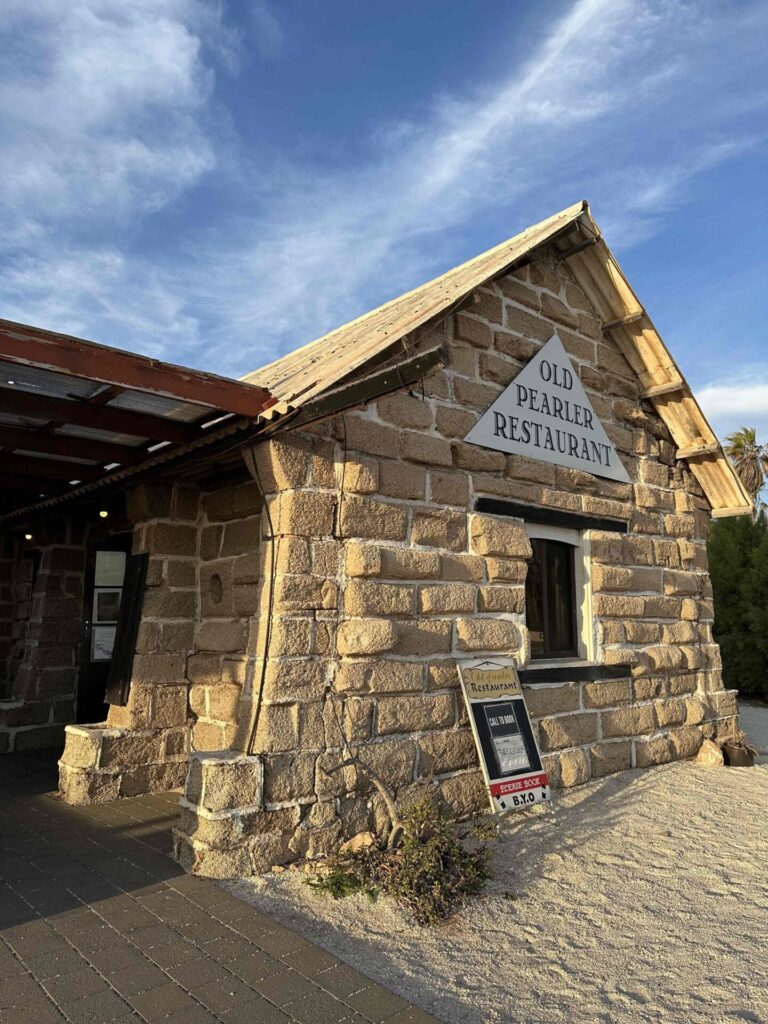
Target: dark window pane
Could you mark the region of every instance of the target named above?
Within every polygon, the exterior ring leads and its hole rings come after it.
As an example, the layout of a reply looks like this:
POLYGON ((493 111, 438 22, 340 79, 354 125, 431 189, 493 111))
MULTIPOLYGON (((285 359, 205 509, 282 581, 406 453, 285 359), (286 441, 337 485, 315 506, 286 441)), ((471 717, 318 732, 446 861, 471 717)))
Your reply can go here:
POLYGON ((543 580, 544 570, 543 563, 545 542, 534 538, 531 543, 533 554, 533 558, 529 564, 526 579, 526 616, 531 646, 531 653, 533 658, 540 657, 544 654, 544 625, 543 580))
POLYGON ((578 652, 576 629, 574 547, 557 541, 538 539, 532 539, 532 556, 526 579, 526 617, 531 643, 531 658, 537 658, 576 656, 578 652))
POLYGON ((575 652, 573 588, 573 546, 548 540, 546 559, 546 581, 547 585, 546 618, 547 649, 553 654, 569 654, 575 652))

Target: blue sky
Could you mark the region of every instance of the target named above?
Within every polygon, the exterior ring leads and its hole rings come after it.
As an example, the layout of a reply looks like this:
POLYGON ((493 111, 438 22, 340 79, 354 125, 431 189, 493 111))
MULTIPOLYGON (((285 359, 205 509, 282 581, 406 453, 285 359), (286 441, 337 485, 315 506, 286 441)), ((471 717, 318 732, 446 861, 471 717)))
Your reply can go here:
POLYGON ((746 0, 517 0, 508 2, 277 0, 5 0, 0 11, 1 315, 223 373, 240 375, 487 248, 578 199, 589 198, 597 222, 721 434, 748 421, 768 440, 768 247, 765 242, 768 171, 768 4, 746 0))

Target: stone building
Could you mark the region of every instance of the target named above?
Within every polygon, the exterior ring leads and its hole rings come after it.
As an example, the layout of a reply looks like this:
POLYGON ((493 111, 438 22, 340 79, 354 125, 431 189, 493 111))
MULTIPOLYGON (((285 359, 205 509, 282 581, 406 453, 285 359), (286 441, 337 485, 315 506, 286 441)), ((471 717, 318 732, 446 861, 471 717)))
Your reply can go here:
POLYGON ((12 443, 24 396, 1 408, 0 443, 13 455, 8 487, 27 486, 0 518, 0 640, 7 699, 0 701, 0 742, 17 751, 66 739, 60 763, 62 798, 78 804, 184 785, 176 837, 178 858, 190 870, 218 876, 243 875, 304 856, 323 856, 344 838, 387 821, 371 776, 382 780, 401 804, 429 788, 458 816, 486 806, 487 798, 458 684, 457 660, 511 654, 516 660, 552 785, 566 788, 617 771, 694 756, 703 737, 728 737, 737 727, 735 692, 723 690, 706 555, 709 516, 750 513, 751 503, 671 356, 599 233, 586 204, 575 205, 456 269, 236 382, 153 364, 158 380, 141 361, 112 374, 8 351, 13 325, 0 332, 0 359, 33 362, 64 410, 35 424, 35 437, 12 443), (531 435, 542 407, 524 388, 530 419, 495 419, 497 445, 466 438, 509 391, 556 334, 567 391, 553 411, 561 426, 533 451, 531 435), (111 435, 110 445, 123 444, 118 412, 165 417, 167 441, 148 428, 132 461, 84 446, 74 483, 72 461, 56 471, 60 492, 34 496, 20 463, 36 452, 62 456, 62 437, 111 435), (582 447, 572 440, 586 424, 605 432, 604 448, 582 447), (78 402, 56 380, 101 382, 78 402), (98 684, 89 682, 98 652, 106 663, 98 684))

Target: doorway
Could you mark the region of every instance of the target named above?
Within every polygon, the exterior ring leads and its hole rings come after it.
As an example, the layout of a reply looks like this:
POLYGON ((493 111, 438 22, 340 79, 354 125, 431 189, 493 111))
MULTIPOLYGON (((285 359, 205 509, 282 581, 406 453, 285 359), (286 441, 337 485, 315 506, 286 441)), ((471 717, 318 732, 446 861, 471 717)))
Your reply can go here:
POLYGON ((89 545, 85 574, 84 613, 76 709, 76 723, 81 724, 105 722, 108 710, 105 695, 117 628, 128 556, 131 548, 131 533, 123 533, 89 545))

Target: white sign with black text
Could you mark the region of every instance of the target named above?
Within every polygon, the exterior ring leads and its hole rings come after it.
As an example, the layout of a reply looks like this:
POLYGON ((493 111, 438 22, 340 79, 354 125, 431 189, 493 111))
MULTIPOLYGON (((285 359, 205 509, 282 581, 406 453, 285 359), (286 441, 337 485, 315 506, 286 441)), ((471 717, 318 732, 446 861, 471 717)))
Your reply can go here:
POLYGON ((629 483, 628 474, 583 388, 577 372, 558 336, 554 335, 530 361, 483 415, 466 436, 465 441, 481 446, 589 472, 597 476, 629 483))

